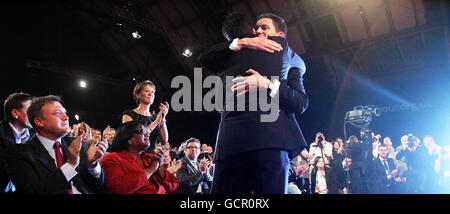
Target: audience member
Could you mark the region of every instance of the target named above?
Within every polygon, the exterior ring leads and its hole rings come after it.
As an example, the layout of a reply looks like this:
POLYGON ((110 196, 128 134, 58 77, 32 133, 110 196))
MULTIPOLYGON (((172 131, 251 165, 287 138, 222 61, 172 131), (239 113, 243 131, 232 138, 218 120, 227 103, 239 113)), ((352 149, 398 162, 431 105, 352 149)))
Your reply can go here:
POLYGON ((200 160, 198 159, 200 152, 200 147, 201 145, 199 140, 195 138, 191 138, 186 141, 186 156, 181 159, 182 165, 181 169, 176 173, 180 185, 178 191, 179 194, 195 194, 193 193, 209 194, 211 185, 212 177, 209 173, 208 169, 210 162, 208 159, 204 158, 200 160))
POLYGON ((390 137, 385 137, 383 140, 383 144, 387 146, 388 152, 388 153, 387 157, 390 158, 394 159, 395 161, 394 157, 395 159, 395 150, 394 148, 391 140, 390 137))
POLYGON ((326 165, 330 166, 331 165, 332 155, 333 145, 332 147, 331 143, 327 142, 325 137, 323 133, 319 132, 316 135, 315 140, 314 142, 310 144, 309 153, 309 161, 312 165, 316 157, 323 157, 326 165))
POLYGON ((298 157, 298 164, 302 167, 307 169, 301 176, 303 180, 302 186, 300 187, 299 187, 302 192, 302 194, 311 194, 310 185, 310 173, 308 160, 309 156, 308 150, 306 148, 304 149, 303 149, 298 157))
POLYGON ((186 147, 186 142, 185 142, 181 143, 181 144, 177 152, 176 159, 177 160, 179 160, 185 157, 186 147))
POLYGON ((69 144, 64 138, 70 131, 69 118, 66 114, 66 109, 62 106, 60 97, 50 95, 33 99, 27 111, 28 117, 37 134, 24 145, 16 145, 16 152, 10 156, 8 161, 10 174, 13 182, 17 189, 17 193, 57 194, 88 193, 93 193, 101 190, 103 183, 103 174, 99 162, 107 148, 106 142, 101 142, 97 145, 93 144, 86 150, 85 144, 88 131, 77 137, 69 144))
POLYGON ((26 112, 30 104, 33 97, 26 93, 20 92, 18 93, 14 93, 8 96, 4 103, 3 107, 3 111, 4 119, 0 123, 0 189, 1 193, 11 193, 15 191, 15 187, 11 181, 9 175, 7 175, 6 152, 12 145, 24 143, 33 136, 34 136, 34 132, 30 123, 28 120, 27 114, 26 112))
POLYGON ((372 153, 373 157, 372 158, 373 160, 377 158, 378 158, 378 148, 382 143, 380 142, 381 136, 381 135, 377 134, 379 135, 374 135, 374 134, 372 131, 373 139, 376 141, 372 142, 372 153))
POLYGON ((178 182, 175 176, 168 171, 164 166, 164 149, 161 147, 156 148, 154 154, 150 154, 145 152, 150 145, 150 131, 137 121, 131 121, 123 124, 118 130, 116 137, 114 138, 112 152, 105 155, 101 161, 101 163, 105 171, 105 179, 108 193, 119 194, 168 194, 175 193, 178 187, 178 182))
POLYGON ((332 169, 325 166, 325 162, 323 158, 319 156, 314 159, 313 165, 314 167, 311 173, 311 189, 313 194, 337 194, 338 192, 337 183, 335 175, 332 169))
MULTIPOLYGON (((150 107, 153 103, 155 97, 156 89, 154 83, 148 80, 140 82, 136 85, 133 91, 133 95, 136 103, 138 105, 136 108, 127 110, 122 113, 122 123, 128 122, 134 120, 135 120, 142 124, 151 132, 156 129, 157 135, 153 135, 157 138, 161 140, 160 144, 165 144, 168 140, 168 130, 166 124, 166 116, 169 110, 169 105, 167 102, 159 104, 159 113, 156 115, 154 112, 150 113, 150 107)), ((154 141, 152 136, 153 143, 154 141)))
POLYGON ((433 170, 429 170, 429 172, 425 188, 428 193, 434 193, 438 192, 439 175, 441 168, 442 151, 442 147, 437 144, 436 143, 433 137, 429 135, 426 135, 423 139, 424 146, 427 148, 429 157, 427 158, 431 159, 431 165, 433 170))
POLYGON ((394 193, 396 189, 395 188, 395 184, 399 182, 403 182, 403 179, 400 177, 398 177, 398 170, 397 170, 393 159, 387 157, 388 151, 388 146, 383 144, 378 147, 378 151, 379 157, 373 161, 374 169, 373 175, 375 178, 375 184, 379 187, 375 188, 376 192, 374 193, 389 194, 394 193))
POLYGON ((433 164, 432 160, 427 151, 425 147, 419 144, 419 139, 411 134, 407 135, 407 148, 404 148, 397 153, 397 159, 401 159, 404 158, 408 168, 408 170, 405 175, 406 179, 406 193, 418 194, 427 193, 428 190, 425 189, 428 176, 433 169, 433 164))
POLYGON ((345 157, 344 150, 344 145, 337 141, 332 141, 333 148, 332 155, 332 164, 330 165, 334 166, 336 165, 340 166, 345 157))

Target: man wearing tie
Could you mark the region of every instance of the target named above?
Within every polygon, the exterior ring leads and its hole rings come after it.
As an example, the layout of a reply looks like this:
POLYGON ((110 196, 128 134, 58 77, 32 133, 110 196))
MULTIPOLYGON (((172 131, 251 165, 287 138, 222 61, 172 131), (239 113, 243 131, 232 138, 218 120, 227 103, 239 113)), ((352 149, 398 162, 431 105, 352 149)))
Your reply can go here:
POLYGON ((186 156, 181 159, 182 163, 182 167, 175 173, 179 183, 178 194, 209 194, 210 186, 212 178, 208 172, 209 160, 205 159, 198 161, 198 157, 200 153, 200 149, 201 145, 199 140, 195 138, 191 138, 186 141, 186 156))
POLYGON ((387 145, 381 144, 378 148, 379 157, 375 159, 373 163, 374 165, 374 172, 375 184, 380 188, 373 188, 379 190, 375 193, 379 193, 386 194, 393 193, 393 187, 396 182, 401 182, 402 178, 397 177, 398 173, 393 159, 387 158, 388 150, 387 145))
POLYGON ((50 95, 33 99, 27 111, 28 117, 32 125, 36 132, 36 136, 32 138, 24 145, 15 145, 16 152, 8 157, 9 171, 17 193, 50 194, 76 194, 80 193, 85 194, 101 191, 104 182, 102 170, 98 161, 106 151, 108 143, 104 142, 94 143, 87 149, 83 144, 86 140, 87 132, 79 136, 69 143, 62 139, 70 132, 69 119, 59 97, 50 95))

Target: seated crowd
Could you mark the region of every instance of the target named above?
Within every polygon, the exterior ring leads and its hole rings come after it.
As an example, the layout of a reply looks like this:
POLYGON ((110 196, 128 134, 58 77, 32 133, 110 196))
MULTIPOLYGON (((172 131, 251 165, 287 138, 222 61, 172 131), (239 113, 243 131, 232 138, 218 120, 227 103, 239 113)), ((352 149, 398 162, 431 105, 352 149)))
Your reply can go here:
MULTIPOLYGON (((213 155, 213 148, 195 138, 189 138, 178 147, 172 148, 168 140, 169 135, 165 119, 170 107, 167 102, 159 105, 159 113, 149 111, 155 97, 155 85, 148 80, 137 84, 133 92, 137 107, 122 112, 122 125, 116 129, 108 126, 103 130, 91 128, 84 122, 70 126, 66 110, 60 98, 52 95, 36 97, 21 92, 12 94, 4 101, 4 119, 0 124, 0 192, 5 193, 58 194, 86 194, 93 193, 126 194, 208 194, 211 188, 214 170, 213 155)), ((369 140, 363 137, 350 136, 346 142, 341 137, 328 142, 323 133, 318 132, 313 143, 291 161, 288 190, 289 194, 342 194, 375 193, 439 193, 445 174, 449 172, 444 163, 449 160, 450 149, 438 145, 431 136, 424 136, 422 145, 418 137, 406 135, 401 138, 401 144, 395 149, 390 138, 386 136, 381 143, 381 136, 372 134, 369 140)))

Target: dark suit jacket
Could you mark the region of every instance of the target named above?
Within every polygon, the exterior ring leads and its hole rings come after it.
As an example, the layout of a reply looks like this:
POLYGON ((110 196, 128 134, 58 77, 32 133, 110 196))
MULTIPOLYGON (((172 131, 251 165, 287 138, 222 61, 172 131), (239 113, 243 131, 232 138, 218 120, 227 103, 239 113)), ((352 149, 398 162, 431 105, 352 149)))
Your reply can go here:
MULTIPOLYGON (((392 193, 390 189, 390 186, 394 183, 393 180, 389 181, 386 174, 385 170, 381 161, 380 158, 376 158, 373 162, 373 175, 375 182, 375 184, 379 187, 377 188, 373 188, 376 189, 377 193, 385 194, 392 193)), ((387 157, 387 161, 389 168, 390 172, 391 171, 397 168, 396 167, 393 159, 387 157)))
MULTIPOLYGON (((8 122, 9 121, 4 120, 0 122, 0 192, 4 192, 2 191, 5 190, 6 186, 10 180, 9 175, 7 175, 7 171, 6 156, 8 150, 14 145, 16 145, 15 138, 13 132, 8 122)), ((29 131, 31 137, 30 138, 34 136, 34 132, 31 128, 29 131)))
MULTIPOLYGON (((236 76, 241 75, 245 76, 245 71, 251 68, 257 71, 262 75, 271 79, 272 76, 278 76, 280 81, 279 96, 279 106, 278 119, 273 122, 260 122, 261 114, 268 114, 268 112, 254 111, 222 111, 214 158, 216 160, 224 159, 229 157, 234 154, 263 149, 279 149, 288 151, 291 159, 299 154, 302 149, 307 145, 296 119, 295 116, 303 113, 308 104, 308 99, 305 92, 302 81, 302 75, 304 72, 304 65, 302 60, 297 56, 300 60, 295 64, 291 64, 293 56, 293 52, 289 48, 285 39, 281 37, 269 37, 273 40, 276 41, 282 45, 284 51, 273 53, 244 49, 237 51, 232 51, 228 49, 231 41, 216 45, 200 56, 200 60, 203 66, 218 73, 224 80, 224 76, 236 76)), ((227 86, 224 90, 230 90, 227 86)), ((234 98, 236 104, 238 99, 234 98)), ((269 95, 268 102, 271 102, 269 95)))
MULTIPOLYGON (((9 170, 13 183, 15 184, 17 193, 46 194, 63 194, 67 189, 71 187, 70 182, 68 182, 61 170, 57 168, 54 161, 37 137, 35 137, 23 145, 15 145, 15 151, 12 155, 8 155, 8 160, 9 170)), ((87 166, 86 151, 87 149, 84 145, 80 154, 80 163, 76 169, 78 174, 71 180, 79 192, 86 194, 104 191, 104 176, 103 169, 99 180, 88 172, 87 166)), ((67 138, 67 142, 63 139, 61 143, 64 158, 66 158, 67 148, 70 142, 67 138)))
MULTIPOLYGON (((337 181, 336 176, 332 168, 325 168, 325 176, 328 193, 326 194, 338 194, 338 185, 337 181)), ((315 192, 316 182, 316 178, 317 168, 314 168, 311 173, 311 192, 312 194, 316 194, 315 192)))
POLYGON ((195 168, 188 159, 189 158, 185 157, 181 159, 182 163, 182 167, 176 172, 176 176, 178 180, 179 184, 178 190, 177 193, 180 194, 192 194, 196 193, 197 190, 202 181, 204 181, 202 188, 202 192, 205 194, 209 193, 210 186, 210 182, 206 180, 206 176, 196 169, 195 168))

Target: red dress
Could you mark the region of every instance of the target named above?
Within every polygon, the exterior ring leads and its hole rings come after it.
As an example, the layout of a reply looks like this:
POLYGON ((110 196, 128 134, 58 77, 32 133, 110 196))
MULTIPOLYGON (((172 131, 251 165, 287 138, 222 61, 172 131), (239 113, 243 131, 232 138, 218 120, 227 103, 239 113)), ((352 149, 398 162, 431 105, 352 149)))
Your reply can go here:
MULTIPOLYGON (((161 178, 156 172, 148 179, 139 162, 137 157, 125 150, 118 152, 108 153, 101 159, 100 163, 105 173, 105 180, 108 193, 119 194, 169 194, 176 193, 178 186, 178 182, 175 176, 165 169, 165 179, 161 178)), ((149 164, 154 155, 143 152, 142 159, 144 165, 149 164)))

